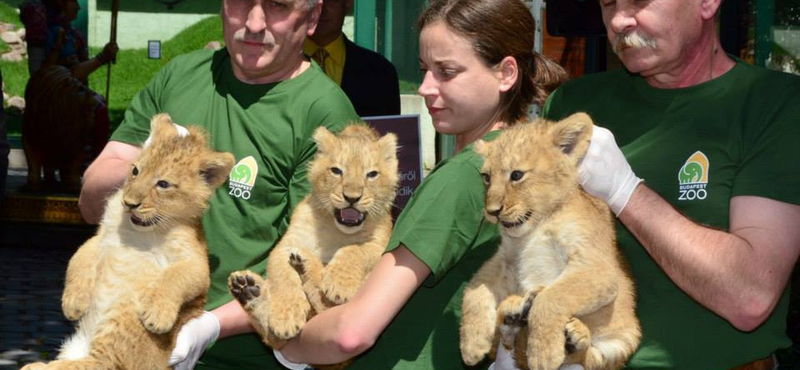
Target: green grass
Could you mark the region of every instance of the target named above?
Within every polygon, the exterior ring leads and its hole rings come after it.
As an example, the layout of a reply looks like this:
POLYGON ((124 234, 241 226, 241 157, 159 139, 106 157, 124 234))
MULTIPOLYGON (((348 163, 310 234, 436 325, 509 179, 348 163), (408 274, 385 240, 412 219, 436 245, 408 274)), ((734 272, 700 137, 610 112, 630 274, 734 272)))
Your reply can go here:
POLYGON ((0 22, 7 23, 11 23, 15 25, 17 29, 22 27, 22 24, 19 18, 19 15, 17 11, 17 6, 10 5, 7 1, 2 1, 4 2, 0 2, 0 22))
MULTIPOLYGON (((132 99, 162 67, 177 56, 202 48, 210 41, 222 41, 222 30, 221 21, 218 16, 210 16, 183 31, 162 44, 162 59, 148 59, 146 49, 130 49, 120 50, 117 56, 117 62, 111 68, 109 111, 112 129, 116 128, 123 119, 124 112, 132 99)), ((27 60, 19 63, 0 62, 6 92, 12 95, 24 96, 25 86, 29 78, 27 60)), ((90 88, 102 95, 106 95, 107 67, 103 66, 90 75, 89 82, 90 88)), ((9 136, 19 135, 21 131, 21 120, 16 112, 6 108, 8 123, 8 130, 9 136)), ((8 11, 15 12, 5 3, 0 3, 1 20, 5 22, 8 11)), ((90 55, 95 55, 100 52, 101 48, 90 48, 90 55)), ((1 47, 7 46, 0 42, 1 47)))
MULTIPOLYGON (((162 44, 162 59, 148 59, 146 49, 131 49, 121 50, 117 56, 117 63, 111 66, 109 114, 111 121, 112 130, 117 127, 122 120, 125 110, 132 99, 162 67, 177 56, 203 48, 210 41, 222 41, 222 28, 220 18, 216 16, 211 16, 186 29, 171 39, 162 44)), ((91 75, 89 81, 90 88, 104 96, 106 92, 107 68, 104 66, 91 75)), ((100 52, 101 48, 91 48, 90 56, 100 52)))

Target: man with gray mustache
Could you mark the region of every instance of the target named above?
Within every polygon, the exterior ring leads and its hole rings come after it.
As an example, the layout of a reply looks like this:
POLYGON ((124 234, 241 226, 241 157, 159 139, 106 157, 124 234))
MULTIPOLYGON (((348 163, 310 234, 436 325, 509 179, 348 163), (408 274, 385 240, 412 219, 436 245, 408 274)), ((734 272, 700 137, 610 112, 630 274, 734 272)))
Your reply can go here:
POLYGON ((80 199, 81 212, 88 222, 96 223, 101 215, 106 198, 123 182, 148 135, 150 118, 157 113, 167 112, 177 124, 202 126, 209 132, 214 149, 233 153, 238 163, 231 172, 247 176, 231 176, 227 186, 221 186, 214 195, 203 221, 211 268, 211 281, 205 313, 181 328, 170 363, 176 369, 281 369, 270 349, 264 346, 249 324, 247 314, 228 293, 227 278, 232 271, 247 269, 264 273, 267 255, 286 229, 291 211, 310 189, 306 176, 307 164, 317 150, 311 135, 319 125, 337 131, 358 116, 343 91, 302 53, 303 41, 315 30, 321 11, 322 0, 222 0, 221 14, 225 47, 219 51, 200 50, 176 58, 160 71, 134 99, 125 114, 125 119, 99 157, 86 171, 80 199))
POLYGON ((643 329, 642 343, 625 368, 698 370, 721 369, 774 369, 774 350, 792 345, 785 330, 789 297, 787 284, 800 251, 800 174, 792 159, 800 157, 800 77, 755 67, 725 53, 719 41, 716 16, 722 0, 599 0, 608 38, 625 68, 581 77, 562 85, 548 100, 542 114, 553 121, 582 110, 590 114, 596 124, 590 148, 580 167, 580 181, 587 192, 606 201, 618 218, 618 242, 629 263, 637 288, 637 310, 643 329))

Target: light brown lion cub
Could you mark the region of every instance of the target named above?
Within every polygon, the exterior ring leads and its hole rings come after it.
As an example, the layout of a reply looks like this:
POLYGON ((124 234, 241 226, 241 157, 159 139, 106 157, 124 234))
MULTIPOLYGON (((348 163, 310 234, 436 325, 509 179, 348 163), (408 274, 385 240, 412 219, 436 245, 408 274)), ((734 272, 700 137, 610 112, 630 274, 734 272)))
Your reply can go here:
POLYGON ((485 160, 482 173, 487 188, 485 206, 486 219, 499 223, 502 241, 497 253, 483 265, 466 287, 463 299, 460 348, 464 362, 471 365, 483 359, 501 341, 509 350, 515 347, 517 366, 537 370, 556 370, 563 364, 580 364, 587 370, 620 368, 638 346, 641 328, 635 314, 634 287, 616 246, 614 225, 607 205, 583 192, 577 182, 577 166, 589 146, 593 125, 587 114, 577 113, 559 122, 537 121, 508 128, 493 142, 477 141, 475 149, 485 160))
POLYGON ((232 154, 211 151, 207 146, 205 134, 198 128, 189 127, 187 136, 180 135, 167 114, 154 116, 151 122, 152 142, 133 165, 125 184, 109 199, 97 234, 81 246, 69 262, 62 302, 64 314, 69 320, 79 320, 76 333, 65 342, 56 361, 28 365, 23 369, 111 369, 140 370, 169 369, 168 362, 178 331, 185 322, 202 313, 209 282, 209 270, 205 243, 200 222, 214 189, 224 182, 234 163, 232 154))
POLYGON ((309 317, 329 307, 347 302, 356 292, 379 259, 391 234, 392 224, 390 210, 395 196, 398 180, 397 139, 392 133, 381 137, 374 130, 363 124, 347 126, 338 136, 333 134, 323 127, 316 129, 314 136, 318 149, 317 155, 309 165, 308 177, 312 187, 311 193, 295 208, 288 230, 268 257, 266 281, 251 271, 233 272, 229 279, 229 289, 250 315, 250 320, 267 345, 277 349, 287 340, 298 334, 309 317))

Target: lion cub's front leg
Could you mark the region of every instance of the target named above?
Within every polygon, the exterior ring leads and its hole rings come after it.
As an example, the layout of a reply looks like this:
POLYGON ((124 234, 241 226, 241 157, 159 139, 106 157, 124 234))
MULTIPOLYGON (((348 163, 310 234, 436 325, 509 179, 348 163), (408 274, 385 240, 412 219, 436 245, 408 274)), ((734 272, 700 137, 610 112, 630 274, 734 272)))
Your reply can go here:
POLYGON ((325 268, 322 276, 321 289, 326 299, 336 305, 344 304, 357 292, 367 275, 377 263, 386 244, 376 242, 351 245, 340 248, 325 268))
POLYGON ((503 270, 502 260, 496 256, 484 264, 471 280, 465 288, 462 303, 462 314, 460 330, 460 349, 462 358, 466 364, 472 366, 484 359, 492 350, 496 343, 495 339, 497 316, 497 305, 500 297, 505 297, 507 293, 500 284, 496 284, 498 273, 503 270))
POLYGON ((162 334, 171 330, 177 319, 178 314, 183 304, 197 298, 208 290, 210 279, 208 265, 205 261, 205 257, 198 254, 186 259, 175 263, 161 273, 157 278, 150 282, 140 297, 137 308, 137 313, 142 324, 151 332, 157 334, 162 334))
POLYGON ((303 289, 303 284, 299 275, 291 263, 293 253, 298 256, 306 256, 312 254, 302 249, 278 245, 268 258, 267 275, 270 298, 268 304, 267 323, 270 330, 278 339, 287 340, 297 336, 307 320, 311 307, 303 289))
POLYGON ((291 253, 289 263, 296 271, 300 277, 303 285, 303 289, 310 304, 314 311, 313 314, 321 312, 333 305, 330 301, 325 300, 321 292, 321 286, 324 267, 317 256, 309 254, 304 255, 299 253, 291 253))
POLYGON ((249 315, 249 321, 255 330, 261 337, 265 344, 273 348, 281 348, 286 342, 279 339, 270 332, 268 325, 268 316, 270 296, 267 282, 259 275, 247 270, 233 272, 229 275, 228 286, 230 293, 241 305, 249 315))
POLYGON ((64 290, 62 297, 62 309, 66 318, 72 321, 80 319, 86 312, 90 304, 93 290, 95 285, 97 269, 97 263, 100 253, 99 236, 94 236, 82 245, 71 258, 68 265, 64 290))

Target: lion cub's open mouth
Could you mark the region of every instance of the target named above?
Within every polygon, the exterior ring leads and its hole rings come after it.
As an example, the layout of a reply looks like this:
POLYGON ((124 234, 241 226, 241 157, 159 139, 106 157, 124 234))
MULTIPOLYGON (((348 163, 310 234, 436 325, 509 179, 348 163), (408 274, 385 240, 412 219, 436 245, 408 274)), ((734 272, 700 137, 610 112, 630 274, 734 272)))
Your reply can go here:
POLYGON ((366 214, 361 212, 354 208, 350 207, 342 209, 336 209, 334 213, 337 222, 345 226, 351 227, 358 226, 362 224, 365 218, 366 214))
POLYGON ((154 218, 148 220, 144 220, 140 218, 133 214, 132 213, 130 219, 133 224, 142 227, 148 227, 156 224, 158 219, 154 218))
POLYGON ((501 222, 504 227, 507 228, 512 228, 517 227, 523 224, 529 220, 532 215, 532 211, 528 211, 523 217, 516 222, 504 222, 506 221, 501 222))

